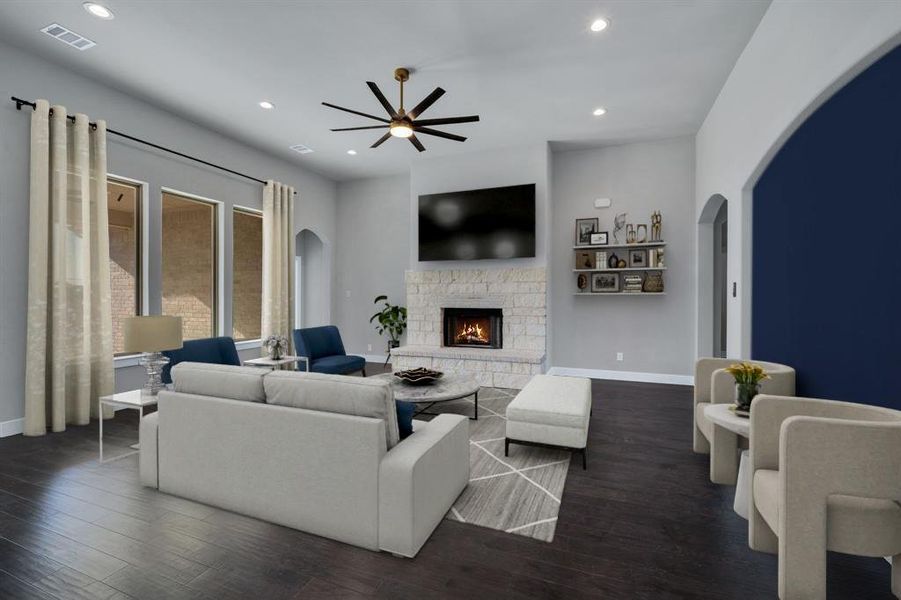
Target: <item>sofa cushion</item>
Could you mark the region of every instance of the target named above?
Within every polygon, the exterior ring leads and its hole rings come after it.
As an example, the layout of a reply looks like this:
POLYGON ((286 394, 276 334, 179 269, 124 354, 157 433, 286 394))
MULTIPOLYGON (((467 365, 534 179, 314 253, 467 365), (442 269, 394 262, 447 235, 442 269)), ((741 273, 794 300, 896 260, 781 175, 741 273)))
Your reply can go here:
POLYGON ((381 419, 385 421, 387 448, 391 448, 399 442, 399 433, 396 408, 393 391, 389 382, 382 380, 316 373, 281 371, 268 373, 263 382, 267 403, 284 406, 381 419))
POLYGON ((309 370, 314 372, 332 374, 345 374, 360 371, 365 367, 365 358, 353 355, 336 355, 313 360, 309 370))
POLYGON ((506 416, 509 420, 545 425, 581 428, 586 428, 591 407, 591 399, 590 380, 585 378, 542 375, 537 375, 532 378, 507 407, 506 416))
POLYGON ((249 367, 193 362, 181 362, 172 368, 171 373, 175 392, 264 403, 266 397, 262 381, 269 370, 256 367, 249 367))

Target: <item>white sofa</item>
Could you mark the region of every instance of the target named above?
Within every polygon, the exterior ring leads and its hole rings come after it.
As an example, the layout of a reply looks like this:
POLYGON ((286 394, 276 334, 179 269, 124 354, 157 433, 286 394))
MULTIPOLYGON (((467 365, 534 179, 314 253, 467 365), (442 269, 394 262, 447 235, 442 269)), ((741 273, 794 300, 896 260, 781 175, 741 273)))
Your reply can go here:
POLYGON ((169 493, 372 550, 381 550, 413 558, 469 481, 468 419, 459 415, 441 415, 428 422, 415 422, 413 434, 400 442, 391 385, 373 379, 295 372, 273 372, 256 368, 180 362, 172 371, 174 390, 160 392, 157 412, 143 418, 140 428, 140 476, 143 484, 169 493))

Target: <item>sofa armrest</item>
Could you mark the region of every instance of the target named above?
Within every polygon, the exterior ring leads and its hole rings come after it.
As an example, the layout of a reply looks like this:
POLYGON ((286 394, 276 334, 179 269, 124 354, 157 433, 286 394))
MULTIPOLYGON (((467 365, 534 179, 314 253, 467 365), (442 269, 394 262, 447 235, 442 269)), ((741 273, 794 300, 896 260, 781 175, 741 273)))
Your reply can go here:
POLYGON ((468 483, 470 471, 469 454, 469 423, 466 417, 459 415, 442 414, 401 442, 382 458, 379 471, 379 548, 401 556, 414 557, 468 483))
POLYGON ((142 417, 139 427, 139 440, 140 444, 139 455, 139 474, 142 485, 158 489, 158 427, 159 411, 142 417))

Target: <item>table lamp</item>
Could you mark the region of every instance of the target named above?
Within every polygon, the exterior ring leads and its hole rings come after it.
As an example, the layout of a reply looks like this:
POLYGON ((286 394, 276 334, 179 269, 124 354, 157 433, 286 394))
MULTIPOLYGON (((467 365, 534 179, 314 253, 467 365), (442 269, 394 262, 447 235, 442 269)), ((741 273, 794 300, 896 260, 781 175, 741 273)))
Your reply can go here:
POLYGON ((161 379, 162 368, 169 363, 169 359, 160 353, 165 350, 173 350, 182 348, 182 317, 164 316, 137 316, 127 318, 124 322, 124 352, 143 352, 140 364, 145 367, 147 378, 142 388, 144 393, 155 396, 163 386, 161 379))

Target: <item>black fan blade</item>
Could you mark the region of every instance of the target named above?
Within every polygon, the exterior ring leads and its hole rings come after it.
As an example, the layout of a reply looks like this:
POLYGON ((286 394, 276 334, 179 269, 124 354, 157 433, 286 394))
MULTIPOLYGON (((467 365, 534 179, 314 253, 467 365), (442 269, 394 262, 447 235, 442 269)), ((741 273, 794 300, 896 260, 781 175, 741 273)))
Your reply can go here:
POLYGON ((437 125, 454 124, 459 123, 478 122, 480 119, 478 115, 474 115, 470 116, 441 118, 418 120, 414 123, 418 125, 426 126, 437 125))
POLYGON ((466 141, 466 137, 461 136, 440 131, 424 127, 415 126, 416 124, 414 123, 414 128, 417 133, 420 133, 430 135, 447 139, 462 142, 466 141))
POLYGON ((410 111, 408 113, 409 119, 414 119, 426 110, 446 92, 442 88, 438 87, 410 111))
POLYGON ((422 144, 415 135, 411 135, 408 139, 420 153, 426 150, 424 146, 422 144))
POLYGON ((390 131, 389 131, 372 145, 371 148, 375 148, 382 144, 384 142, 391 137, 391 135, 390 131))
POLYGON ((378 117, 365 113, 331 104, 326 102, 322 102, 323 105, 332 108, 353 114, 365 117, 386 123, 391 123, 388 119, 378 117))
POLYGON ((392 106, 374 82, 368 81, 370 82, 366 82, 372 92, 388 113, 393 119, 397 113, 392 106))
POLYGON ((357 127, 341 128, 331 129, 332 132, 341 131, 367 130, 376 129, 381 129, 386 128, 391 126, 389 125, 380 125, 378 126, 365 126, 357 127))

